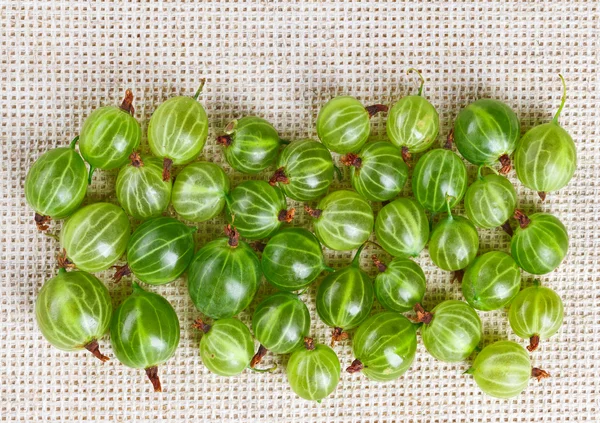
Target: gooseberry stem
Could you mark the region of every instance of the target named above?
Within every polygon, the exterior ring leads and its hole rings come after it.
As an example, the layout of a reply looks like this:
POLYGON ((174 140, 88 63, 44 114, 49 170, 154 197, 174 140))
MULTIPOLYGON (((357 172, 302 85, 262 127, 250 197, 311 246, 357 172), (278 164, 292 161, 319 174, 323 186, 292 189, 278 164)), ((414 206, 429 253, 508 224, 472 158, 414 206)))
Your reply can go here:
POLYGON ((272 177, 270 178, 269 183, 272 186, 274 186, 278 183, 289 184, 290 182, 288 177, 286 176, 284 167, 279 167, 274 173, 272 177))
POLYGON ((445 203, 446 207, 446 211, 448 215, 448 216, 451 220, 453 218, 452 213, 451 207, 450 205, 451 199, 455 198, 451 196, 446 196, 446 201, 445 203))
POLYGON ((200 81, 200 85, 197 90, 193 97, 196 100, 198 100, 199 96, 201 93, 206 82, 206 79, 204 78, 203 77, 200 81))
POLYGON ((540 339, 539 335, 535 334, 534 335, 530 337, 530 344, 526 347, 529 352, 533 352, 533 351, 537 350, 537 349, 539 345, 540 339))
POLYGON ((232 141, 232 137, 229 135, 221 135, 217 137, 217 144, 224 146, 222 147, 227 147, 231 145, 232 141))
POLYGON ((531 376, 539 381, 543 380, 542 379, 550 377, 550 374, 547 372, 541 369, 535 367, 533 368, 532 369, 531 376))
POLYGON ((478 167, 477 174, 477 179, 479 180, 483 180, 483 178, 482 171, 485 165, 481 165, 478 167))
POLYGON ((337 179, 340 181, 344 180, 343 179, 343 175, 342 172, 339 167, 334 164, 333 167, 334 170, 336 174, 337 179))
POLYGON ((293 219, 295 215, 295 208, 292 208, 288 210, 284 209, 279 212, 278 219, 279 221, 288 223, 292 222, 293 219))
POLYGON ((122 266, 113 266, 111 267, 117 270, 113 276, 113 280, 118 283, 119 282, 120 282, 122 278, 128 276, 132 274, 131 270, 128 265, 129 264, 126 264, 122 266))
POLYGON ((153 366, 145 369, 146 374, 153 386, 154 390, 154 392, 162 392, 162 389, 160 381, 158 374, 158 366, 153 366))
POLYGON ((361 168, 362 164, 362 160, 357 154, 353 153, 349 153, 341 157, 341 163, 347 166, 353 166, 358 170, 361 168))
POLYGON ((369 241, 365 241, 357 250, 352 260, 351 265, 351 266, 355 267, 359 267, 360 261, 360 256, 363 250, 366 246, 369 241))
POLYGON ((94 339, 83 347, 86 349, 102 362, 110 361, 109 360, 109 358, 101 353, 99 347, 98 341, 94 339))
POLYGON ((566 101, 567 95, 567 89, 565 80, 562 74, 558 74, 561 80, 563 88, 563 91, 561 101, 559 108, 555 114, 552 121, 553 123, 558 125, 559 124, 558 120, 563 109, 566 101))
POLYGON ((342 341, 348 339, 348 335, 346 331, 345 333, 341 327, 334 327, 332 334, 331 343, 331 347, 333 347, 334 346, 336 342, 342 341))
POLYGON ((304 345, 307 350, 314 350, 315 348, 314 342, 313 338, 308 337, 304 337, 304 345))
POLYGON ((456 281, 461 284, 464 276, 464 269, 460 269, 455 271, 454 270, 453 281, 456 281))
POLYGON ((365 108, 368 113, 370 118, 374 116, 379 112, 387 112, 389 107, 381 104, 376 104, 369 106, 365 107, 365 108))
POLYGON ((379 259, 376 255, 372 255, 371 258, 374 264, 378 269, 379 272, 384 272, 387 270, 387 266, 382 262, 379 259))
POLYGON ((412 156, 407 146, 403 146, 401 149, 401 154, 404 161, 407 165, 409 168, 410 166, 409 162, 412 156))
POLYGON ((538 287, 542 284, 541 283, 539 279, 535 279, 533 282, 533 286, 538 287))
POLYGON ((277 364, 274 364, 273 367, 265 369, 258 369, 250 367, 250 370, 260 373, 269 373, 273 372, 278 368, 277 364))
POLYGON ((445 142, 443 148, 449 150, 453 149, 452 148, 452 144, 454 143, 454 129, 452 128, 448 134, 445 142))
POLYGON ((132 115, 133 116, 135 112, 135 111, 134 107, 132 103, 134 99, 133 93, 130 89, 126 89, 125 95, 121 104, 120 107, 122 110, 132 115))
POLYGON ((79 140, 79 135, 77 135, 71 142, 69 146, 72 149, 74 149, 76 144, 79 140))
POLYGON ((62 252, 57 255, 57 265, 59 268, 59 272, 61 268, 62 269, 65 270, 67 269, 71 269, 75 267, 73 263, 67 258, 67 254, 65 249, 63 249, 62 252))
POLYGON ((256 365, 260 363, 263 357, 267 354, 268 350, 261 344, 252 359, 250 363, 250 368, 253 369, 256 365))
POLYGON ((279 140, 280 144, 287 145, 291 143, 291 141, 289 140, 281 139, 279 140))
POLYGON ((163 160, 163 169, 162 178, 164 182, 169 181, 171 178, 171 170, 173 163, 173 161, 169 158, 165 157, 163 160))
POLYGON ((91 185, 92 181, 93 174, 96 169, 96 168, 90 165, 90 167, 88 177, 88 185, 91 185))
POLYGON ((320 209, 312 209, 307 205, 305 205, 304 208, 305 211, 312 217, 316 219, 317 219, 321 216, 322 212, 322 210, 320 209))
POLYGON ((546 192, 542 191, 538 191, 538 195, 542 201, 545 201, 546 197, 546 192))
POLYGON ((192 327, 201 331, 204 333, 208 333, 210 331, 211 327, 212 326, 206 323, 201 319, 199 318, 200 319, 196 319, 192 325, 192 327))
POLYGON ((429 312, 424 310, 424 309, 420 303, 416 303, 413 309, 416 313, 417 320, 419 323, 430 324, 433 318, 433 314, 429 312))
POLYGON ((224 230, 225 234, 228 238, 228 245, 232 248, 236 248, 239 244, 240 233, 231 225, 229 224, 224 227, 224 230))
POLYGON ((531 221, 530 220, 521 210, 517 209, 516 209, 514 213, 514 218, 518 221, 521 228, 522 229, 523 229, 527 228, 531 221))
POLYGON ((45 231, 49 228, 49 224, 52 220, 50 216, 44 215, 40 215, 39 213, 35 213, 34 218, 35 223, 38 230, 41 231, 45 231))
POLYGON ((502 224, 501 227, 511 238, 513 235, 513 230, 510 224, 510 221, 508 220, 502 224))
POLYGON ((415 68, 409 68, 406 72, 407 76, 408 75, 412 72, 418 73, 417 74, 421 82, 420 85, 417 95, 420 96, 422 95, 423 88, 425 81, 425 80, 421 73, 415 68))
POLYGON ((139 153, 134 151, 131 154, 129 157, 131 166, 138 168, 144 166, 144 164, 139 153))
POLYGON ((476 370, 472 367, 470 367, 470 368, 466 370, 463 374, 473 374, 475 371, 476 370))
POLYGON ((329 266, 325 265, 324 264, 323 270, 327 271, 332 273, 336 271, 337 270, 329 266))
POLYGON ((346 368, 346 370, 347 372, 352 374, 353 373, 359 372, 365 367, 359 359, 354 359, 350 366, 346 368))
POLYGON ((512 168, 511 160, 508 154, 504 154, 498 158, 502 166, 499 173, 503 175, 507 175, 509 173, 512 168))

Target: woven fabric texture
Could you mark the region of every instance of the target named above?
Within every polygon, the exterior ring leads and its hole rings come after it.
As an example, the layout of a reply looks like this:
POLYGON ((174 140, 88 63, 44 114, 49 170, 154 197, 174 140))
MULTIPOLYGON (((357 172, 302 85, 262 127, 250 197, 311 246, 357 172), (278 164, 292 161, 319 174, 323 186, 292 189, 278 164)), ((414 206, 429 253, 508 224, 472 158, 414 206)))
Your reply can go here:
MULTIPOLYGON (((156 1, 122 2, 4 1, 0 4, 0 139, 1 145, 0 270, 0 422, 234 421, 239 422, 596 422, 600 411, 600 206, 598 200, 600 181, 600 6, 596 0, 565 1, 381 2, 355 0, 324 2, 192 2, 156 1), (27 171, 38 156, 51 148, 68 145, 91 111, 103 105, 118 104, 126 88, 133 89, 137 116, 145 132, 150 116, 160 103, 174 95, 192 95, 202 77, 208 80, 200 99, 209 116, 209 139, 201 157, 224 165, 234 185, 249 178, 227 167, 215 137, 231 119, 254 113, 271 121, 284 139, 316 138, 316 117, 320 106, 335 95, 351 94, 366 104, 392 102, 418 89, 418 78, 404 74, 408 67, 420 68, 427 80, 424 93, 441 114, 440 142, 444 139, 457 112, 475 98, 492 97, 509 103, 520 117, 523 131, 551 119, 561 99, 560 72, 568 80, 568 100, 560 121, 576 141, 580 164, 570 185, 542 201, 510 175, 517 188, 521 209, 553 212, 565 223, 571 237, 568 257, 558 269, 541 280, 558 292, 565 302, 565 316, 562 330, 532 355, 533 364, 548 371, 552 377, 541 382, 532 381, 522 396, 509 400, 496 400, 481 393, 470 375, 462 375, 470 363, 446 364, 429 357, 420 340, 415 362, 405 375, 393 383, 371 383, 362 374, 344 374, 336 392, 320 404, 299 399, 288 386, 284 369, 287 357, 266 356, 264 366, 280 365, 272 375, 245 371, 240 377, 224 378, 209 373, 198 356, 199 335, 190 325, 199 315, 188 297, 185 279, 155 289, 175 306, 183 329, 178 353, 159 370, 165 392, 155 395, 143 372, 127 368, 114 359, 107 336, 99 344, 112 360, 103 364, 86 352, 66 353, 52 348, 39 332, 34 317, 34 302, 43 282, 56 273, 57 241, 36 231, 22 188, 27 171)), ((426 308, 446 299, 463 297, 451 274, 434 267, 425 250, 418 259, 427 274, 426 308)), ((505 311, 481 313, 485 344, 502 339, 521 341, 511 331, 505 311)), ((97 171, 86 202, 114 201, 116 171, 97 171)), ((509 238, 501 230, 480 231, 481 251, 508 250, 509 238)), ((310 307, 315 340, 325 343, 331 332, 316 316, 314 301, 318 280, 303 297, 310 307)), ((117 306, 132 290, 128 279, 116 284, 105 271, 99 275, 108 287, 117 306)), ((222 233, 223 218, 198 225, 197 246, 222 233)), ((349 263, 353 253, 325 251, 328 264, 337 268, 349 263)), ((344 368, 352 362, 351 341, 335 346, 344 368)), ((373 118, 372 138, 385 137, 385 114, 373 118)), ((247 324, 258 301, 271 291, 265 282, 252 306, 239 317, 247 324)), ((363 253, 362 266, 374 275, 369 255, 378 250, 370 246, 363 253)), ((295 225, 310 227, 310 218, 293 202, 298 211, 295 225)), ((347 170, 343 182, 336 182, 334 188, 350 186, 347 170)), ((49 232, 59 232, 61 223, 53 223, 49 232)), ((471 182, 476 169, 469 164, 471 182)), ((255 177, 266 180, 269 171, 255 177)))

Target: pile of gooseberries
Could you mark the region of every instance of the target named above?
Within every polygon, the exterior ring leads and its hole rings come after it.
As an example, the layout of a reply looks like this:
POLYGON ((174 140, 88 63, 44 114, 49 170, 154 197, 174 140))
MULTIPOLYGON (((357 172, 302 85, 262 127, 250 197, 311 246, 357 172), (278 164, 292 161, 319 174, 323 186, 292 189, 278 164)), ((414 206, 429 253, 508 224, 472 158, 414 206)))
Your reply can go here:
POLYGON ((522 138, 519 119, 508 105, 493 99, 478 99, 460 111, 443 146, 433 148, 439 133, 438 111, 423 95, 424 78, 414 69, 422 81, 417 95, 406 96, 393 105, 365 106, 351 96, 334 97, 321 108, 316 122, 318 139, 282 140, 274 126, 258 116, 243 116, 230 122, 216 139, 232 171, 255 176, 232 187, 228 174, 219 164, 197 160, 207 140, 209 121, 199 99, 204 81, 194 96, 169 98, 156 109, 148 124, 148 152, 140 152, 141 126, 134 116, 133 93, 128 89, 120 107, 106 106, 92 112, 71 145, 47 151, 30 168, 25 183, 25 193, 39 231, 47 231, 54 220, 67 219, 61 227, 57 275, 41 286, 34 309, 41 334, 56 348, 67 351, 86 349, 103 363, 110 358, 101 352, 100 340, 108 331, 114 356, 127 367, 143 369, 157 392, 162 389, 158 368, 173 358, 180 339, 180 321, 171 303, 151 288, 185 277, 190 299, 199 313, 194 324, 200 335, 199 354, 205 367, 219 376, 235 376, 248 369, 265 372, 261 361, 266 354, 289 355, 285 369, 291 389, 302 398, 319 402, 336 390, 344 367, 347 374, 360 373, 372 381, 392 381, 402 376, 414 362, 419 335, 428 354, 443 362, 473 361, 466 371, 485 394, 509 399, 525 390, 531 378, 542 379, 550 374, 531 365, 530 353, 559 331, 563 318, 563 303, 555 291, 536 280, 523 290, 522 271, 539 276, 554 271, 568 255, 568 231, 558 218, 546 212, 525 213, 519 206, 515 188, 506 176, 513 168, 523 185, 538 192, 541 199, 567 185, 576 168, 576 148, 570 134, 557 123, 567 97, 564 78, 562 101, 553 121, 531 128, 522 138), (461 282, 465 301, 449 298, 427 311, 422 304, 427 292, 426 274, 415 260, 427 246, 432 262, 461 282), (508 320, 515 335, 528 341, 527 348, 508 339, 481 346, 485 331, 479 312, 508 308, 508 320), (119 205, 104 201, 86 204, 86 191, 96 169, 119 169, 114 192, 119 205), (109 290, 94 273, 114 268, 114 281, 131 280, 132 293, 114 311, 109 290), (511 236, 510 251, 479 252, 479 229, 501 229, 511 236), (316 314, 332 330, 328 339, 316 339, 311 330, 311 316, 303 298, 321 276, 316 292, 316 314), (223 214, 227 222, 222 236, 196 246, 194 222, 207 222, 223 214), (252 304, 263 280, 275 291, 254 307, 251 329, 237 317, 252 304), (328 265, 323 247, 337 251, 355 251, 353 261, 338 270, 328 265), (370 141, 372 116, 386 113, 387 140, 370 141), (354 360, 342 364, 334 348, 350 338, 354 360), (368 244, 379 250, 371 256, 376 272, 361 267, 361 253, 368 244), (343 178, 342 166, 348 167, 350 189, 331 190, 334 177, 343 178), (312 230, 294 224, 297 208, 308 215, 312 230), (469 183, 467 163, 477 166, 477 178, 469 183), (412 172, 412 196, 402 194, 412 172), (452 211, 464 199, 465 217, 452 211), (385 310, 373 314, 375 301, 385 310), (291 208, 287 199, 302 203, 291 208))

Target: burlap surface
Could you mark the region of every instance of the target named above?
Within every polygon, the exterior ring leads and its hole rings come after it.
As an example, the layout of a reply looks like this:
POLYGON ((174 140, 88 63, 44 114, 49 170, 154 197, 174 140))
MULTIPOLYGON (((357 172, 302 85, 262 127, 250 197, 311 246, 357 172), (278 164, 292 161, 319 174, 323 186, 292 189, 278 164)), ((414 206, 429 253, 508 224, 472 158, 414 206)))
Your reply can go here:
MULTIPOLYGON (((531 421, 556 422, 597 421, 599 409, 600 310, 599 223, 600 150, 599 9, 597 1, 436 2, 378 3, 372 1, 320 2, 205 2, 196 4, 161 1, 124 2, 6 1, 1 2, 0 127, 1 156, 0 421, 20 422, 205 421, 268 422, 518 422, 531 421), (569 97, 561 121, 577 142, 579 167, 569 186, 541 203, 536 194, 516 183, 522 209, 556 212, 568 228, 571 241, 568 259, 542 281, 559 292, 565 302, 565 320, 561 331, 532 355, 534 364, 552 373, 552 379, 531 383, 526 392, 513 400, 496 400, 482 394, 469 376, 462 374, 469 363, 444 364, 429 357, 419 340, 418 355, 411 369, 395 383, 370 383, 364 376, 344 374, 336 392, 320 404, 303 401, 289 389, 284 372, 285 357, 267 357, 265 366, 277 362, 281 368, 272 374, 243 373, 240 377, 224 378, 210 374, 198 358, 198 336, 190 326, 198 314, 188 297, 184 279, 156 289, 171 301, 180 316, 183 337, 177 353, 160 371, 165 393, 153 394, 143 372, 126 368, 114 359, 104 365, 87 353, 63 353, 49 346, 37 329, 33 313, 35 298, 44 281, 55 274, 56 241, 37 232, 23 194, 24 177, 35 159, 50 148, 67 145, 91 110, 103 105, 118 103, 126 87, 134 89, 136 110, 144 130, 156 106, 174 94, 193 94, 201 76, 209 79, 201 97, 210 119, 210 137, 202 157, 224 163, 214 135, 232 118, 255 113, 271 121, 286 139, 316 137, 315 122, 319 107, 334 95, 351 94, 367 104, 377 102, 388 104, 417 89, 417 80, 403 73, 409 67, 418 67, 428 79, 424 93, 440 111, 442 140, 459 109, 476 98, 492 96, 510 104, 521 118, 523 130, 550 120, 560 101, 559 71, 568 81, 569 97)), ((460 285, 451 282, 450 274, 434 268, 425 251, 419 259, 428 277, 427 307, 449 298, 461 298, 460 285)), ((504 311, 482 313, 486 343, 505 338, 515 340, 504 311)), ((87 201, 114 200, 115 172, 97 172, 87 201)), ((507 250, 509 237, 498 231, 481 231, 481 251, 507 250)), ((303 298, 310 304, 315 339, 324 342, 330 333, 313 310, 316 283, 303 298)), ((221 233, 222 219, 199 225, 198 246, 221 233)), ((110 289, 116 306, 130 291, 130 283, 112 283, 107 272, 100 275, 110 289)), ((327 252, 327 261, 336 268, 349 262, 352 253, 327 252)), ((349 341, 335 347, 344 367, 352 361, 349 341)), ((373 120, 373 137, 385 135, 384 116, 373 120)), ((247 178, 227 168, 235 184, 247 178)), ((248 324, 256 302, 240 317, 248 324)), ((101 342, 104 351, 112 356, 107 336, 101 342)), ((310 225, 300 211, 296 225, 310 225)), ((364 254, 362 265, 373 271, 367 258, 371 248, 364 254)), ((258 298, 270 290, 264 285, 258 298)))

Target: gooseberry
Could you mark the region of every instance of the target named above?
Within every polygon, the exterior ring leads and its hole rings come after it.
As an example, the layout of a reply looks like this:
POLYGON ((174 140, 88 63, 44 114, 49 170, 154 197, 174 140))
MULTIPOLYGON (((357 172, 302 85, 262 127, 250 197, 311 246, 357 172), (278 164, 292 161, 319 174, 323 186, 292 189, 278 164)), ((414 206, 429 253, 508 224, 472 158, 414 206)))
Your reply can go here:
POLYGON ((416 305, 421 303, 425 293, 426 287, 426 281, 424 273, 420 266, 412 260, 404 258, 395 258, 387 264, 380 261, 374 254, 372 259, 379 272, 375 278, 374 285, 375 296, 381 305, 388 310, 399 312, 404 312, 412 310, 416 305))

